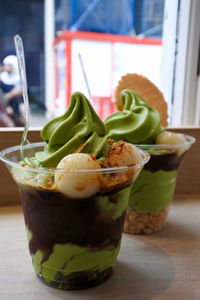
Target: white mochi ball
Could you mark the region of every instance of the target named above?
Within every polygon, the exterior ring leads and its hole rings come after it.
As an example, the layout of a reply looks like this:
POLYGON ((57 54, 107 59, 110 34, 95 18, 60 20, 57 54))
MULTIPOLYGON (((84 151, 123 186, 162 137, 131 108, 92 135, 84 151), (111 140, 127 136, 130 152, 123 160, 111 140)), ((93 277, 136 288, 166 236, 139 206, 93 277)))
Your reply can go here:
POLYGON ((186 140, 184 136, 180 134, 172 132, 166 131, 164 131, 156 137, 156 141, 155 139, 156 144, 174 144, 178 145, 177 148, 177 154, 180 155, 184 153, 188 148, 188 145, 186 140))
MULTIPOLYGON (((135 146, 125 142, 121 143, 119 141, 119 145, 121 144, 122 145, 121 149, 117 149, 119 148, 114 146, 111 150, 109 154, 108 161, 111 167, 126 166, 127 166, 138 163, 139 162, 142 160, 142 155, 139 149, 135 146)), ((118 143, 113 144, 116 145, 118 144, 118 143)))
POLYGON ((84 153, 73 153, 75 154, 70 154, 63 158, 59 163, 57 167, 59 169, 63 169, 67 171, 59 170, 55 172, 55 182, 58 190, 65 195, 70 198, 77 199, 81 199, 89 197, 93 195, 99 191, 100 187, 100 181, 99 179, 100 173, 94 173, 79 171, 80 170, 86 170, 99 169, 101 168, 100 164, 92 155, 84 153))
MULTIPOLYGON (((108 157, 107 162, 110 167, 118 167, 134 165, 141 162, 143 160, 143 156, 140 150, 135 146, 131 144, 124 142, 119 141, 119 142, 114 143, 109 153, 108 157)), ((136 179, 140 172, 143 166, 142 166, 138 168, 129 168, 128 170, 120 171, 119 174, 120 176, 126 175, 129 177, 132 182, 136 179)))

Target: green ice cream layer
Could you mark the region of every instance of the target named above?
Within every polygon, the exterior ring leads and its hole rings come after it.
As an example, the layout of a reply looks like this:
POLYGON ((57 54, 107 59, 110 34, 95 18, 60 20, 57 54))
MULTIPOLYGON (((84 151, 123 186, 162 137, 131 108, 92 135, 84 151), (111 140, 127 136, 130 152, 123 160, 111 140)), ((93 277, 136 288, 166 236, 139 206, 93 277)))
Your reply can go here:
POLYGON ((159 112, 155 109, 147 105, 145 101, 135 92, 129 89, 121 91, 120 98, 124 106, 123 110, 112 114, 105 120, 105 126, 107 131, 108 137, 116 141, 123 140, 130 143, 135 144, 151 144, 156 139, 154 138, 164 130, 160 123, 160 116, 159 112))
MULTIPOLYGON (((116 247, 110 245, 101 250, 96 251, 87 247, 78 246, 71 243, 64 244, 55 244, 52 253, 47 260, 43 261, 45 255, 41 249, 37 249, 36 253, 31 255, 35 272, 38 276, 40 273, 47 282, 54 281, 57 276, 60 275, 64 277, 74 272, 83 272, 81 271, 97 272, 95 271, 101 272, 105 270, 110 267, 114 266, 120 249, 120 244, 116 247)), ((117 203, 109 202, 109 197, 107 196, 104 197, 100 196, 98 200, 98 205, 102 213, 101 218, 109 221, 110 219, 115 220, 121 216, 125 211, 127 207, 129 199, 130 191, 130 186, 120 191, 120 195, 117 203)), ((31 242, 32 234, 26 225, 27 236, 28 242, 31 242)))
POLYGON ((41 274, 47 283, 55 280, 56 276, 59 272, 64 277, 74 272, 91 271, 95 272, 96 271, 100 272, 115 264, 120 247, 120 246, 109 249, 97 251, 92 251, 91 249, 71 244, 66 244, 62 245, 60 244, 56 244, 53 249, 53 253, 50 255, 49 259, 42 263, 43 257, 42 251, 38 250, 36 254, 32 255, 32 259, 33 265, 36 275, 41 274))
POLYGON ((119 198, 117 202, 111 202, 109 196, 107 196, 101 197, 103 196, 98 197, 98 205, 100 209, 102 214, 102 218, 110 220, 108 219, 112 218, 110 219, 115 220, 118 218, 124 213, 127 208, 129 200, 129 198, 131 190, 131 186, 128 187, 124 189, 119 192, 119 198))
MULTIPOLYGON (((44 167, 56 167, 62 158, 67 155, 74 152, 92 153, 97 159, 102 159, 107 157, 109 149, 109 146, 107 142, 106 130, 104 125, 85 96, 81 92, 77 92, 72 95, 70 104, 65 114, 52 120, 45 125, 41 132, 41 136, 45 142, 45 147, 44 151, 36 153, 36 160, 39 161, 40 165, 44 167)), ((31 161, 29 161, 30 165, 31 161)))
POLYGON ((130 198, 129 202, 129 206, 133 209, 141 213, 147 213, 156 214, 160 210, 167 206, 171 203, 176 183, 177 171, 166 171, 160 170, 156 172, 152 172, 148 170, 142 170, 138 177, 132 186, 130 198))
MULTIPOLYGON (((74 272, 80 272, 84 271, 97 272, 95 271, 101 272, 105 270, 109 267, 113 267, 116 261, 120 248, 120 244, 116 247, 110 245, 104 248, 106 249, 96 251, 87 247, 78 246, 71 243, 66 244, 55 244, 52 253, 47 260, 43 261, 44 257, 44 254, 42 250, 38 249, 35 254, 31 254, 34 268, 36 275, 41 274, 46 281, 49 282, 54 281, 57 276, 60 275, 64 277, 74 272)), ((118 201, 114 203, 110 202, 108 196, 102 197, 101 195, 98 199, 98 205, 102 213, 101 218, 109 221, 110 219, 115 220, 120 217, 126 211, 128 204, 131 186, 130 186, 120 191, 120 195, 118 201)), ((26 225, 27 237, 29 243, 32 238, 32 234, 26 225)))
MULTIPOLYGON (((82 247, 69 243, 67 244, 55 244, 53 248, 53 252, 46 261, 42 262, 44 257, 43 251, 39 250, 34 254, 31 255, 32 259, 33 265, 36 275, 41 274, 46 282, 54 281, 56 277, 60 275, 63 277, 69 275, 74 272, 89 271, 93 272, 97 271, 101 272, 111 266, 114 266, 120 249, 120 244, 116 247, 112 247, 102 250, 94 251, 87 247, 82 247)), ((31 240, 31 233, 26 226, 28 242, 31 240)))

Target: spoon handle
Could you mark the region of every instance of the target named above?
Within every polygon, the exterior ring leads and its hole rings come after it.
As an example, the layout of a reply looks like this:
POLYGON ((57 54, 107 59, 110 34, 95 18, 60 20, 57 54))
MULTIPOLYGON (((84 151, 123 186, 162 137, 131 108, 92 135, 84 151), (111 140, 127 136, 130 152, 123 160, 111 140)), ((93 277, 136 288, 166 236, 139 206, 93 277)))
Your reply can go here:
POLYGON ((94 107, 94 105, 92 95, 90 90, 88 81, 85 69, 83 62, 83 61, 82 57, 80 53, 78 53, 79 63, 80 61, 81 68, 83 75, 84 79, 88 92, 90 101, 93 107, 94 107))
POLYGON ((23 134, 21 140, 21 158, 23 161, 24 157, 23 150, 23 146, 26 140, 28 142, 27 138, 27 134, 29 126, 29 106, 27 88, 26 70, 25 63, 24 50, 23 46, 23 42, 20 36, 19 35, 15 35, 14 37, 14 41, 16 53, 18 61, 18 64, 20 76, 22 87, 23 95, 23 99, 25 107, 25 122, 23 134))

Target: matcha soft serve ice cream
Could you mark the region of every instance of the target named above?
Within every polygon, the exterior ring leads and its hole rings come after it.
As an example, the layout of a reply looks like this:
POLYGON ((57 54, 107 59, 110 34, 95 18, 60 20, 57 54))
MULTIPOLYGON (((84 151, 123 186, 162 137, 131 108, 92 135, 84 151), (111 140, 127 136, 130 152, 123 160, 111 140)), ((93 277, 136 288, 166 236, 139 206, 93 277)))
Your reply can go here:
POLYGON ((145 102, 138 94, 131 90, 124 90, 121 94, 121 100, 124 106, 122 111, 118 111, 109 116, 105 121, 105 125, 108 133, 108 137, 109 137, 117 141, 121 139, 130 143, 135 144, 151 144, 160 133, 164 131, 160 123, 160 117, 159 112, 146 104, 145 102))
POLYGON ((69 107, 64 115, 56 118, 45 125, 41 132, 44 142, 24 146, 24 160, 20 162, 20 146, 13 147, 5 150, 1 153, 1 158, 8 167, 19 188, 23 209, 30 253, 36 275, 45 283, 61 289, 80 289, 94 286, 103 282, 112 275, 119 250, 126 211, 130 194, 131 185, 149 158, 148 154, 132 145, 121 141, 115 142, 107 137, 104 124, 98 117, 90 103, 83 94, 77 92, 72 95, 69 107))
POLYGON ((158 111, 146 103, 137 93, 132 90, 123 90, 121 93, 121 101, 123 104, 123 110, 110 115, 105 121, 108 137, 116 141, 122 139, 127 142, 137 145, 139 148, 144 149, 151 154, 151 158, 142 171, 132 186, 131 191, 128 210, 126 216, 124 231, 130 233, 150 233, 162 230, 166 224, 166 220, 176 184, 177 172, 178 167, 183 156, 195 140, 194 138, 180 134, 166 131, 160 124, 160 115, 158 111))
POLYGON ((37 153, 36 156, 37 160, 45 167, 56 167, 62 158, 67 155, 74 152, 78 152, 91 153, 98 159, 106 157, 108 154, 109 147, 107 142, 106 131, 104 125, 97 115, 90 103, 82 93, 76 93, 72 95, 69 107, 64 115, 54 119, 45 125, 41 132, 41 136, 46 143, 45 146, 45 151, 37 153))

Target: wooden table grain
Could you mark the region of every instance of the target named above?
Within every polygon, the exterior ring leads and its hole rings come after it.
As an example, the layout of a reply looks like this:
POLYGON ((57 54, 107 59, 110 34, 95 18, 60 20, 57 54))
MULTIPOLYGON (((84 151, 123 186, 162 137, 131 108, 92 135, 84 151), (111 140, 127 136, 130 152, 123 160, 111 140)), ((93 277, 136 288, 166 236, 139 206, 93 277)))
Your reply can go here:
POLYGON ((171 208, 166 229, 162 232, 147 236, 135 236, 123 234, 122 244, 114 274, 108 281, 97 287, 80 291, 63 291, 48 287, 39 282, 35 276, 32 267, 27 245, 22 211, 20 206, 0 207, 0 270, 1 274, 0 283, 0 300, 33 300, 37 299, 48 300, 60 299, 75 300, 110 300, 114 299, 118 300, 148 300, 146 299, 167 300, 200 300, 200 197, 196 196, 187 198, 183 198, 174 202, 171 208))

